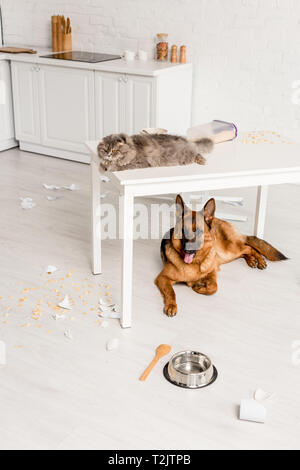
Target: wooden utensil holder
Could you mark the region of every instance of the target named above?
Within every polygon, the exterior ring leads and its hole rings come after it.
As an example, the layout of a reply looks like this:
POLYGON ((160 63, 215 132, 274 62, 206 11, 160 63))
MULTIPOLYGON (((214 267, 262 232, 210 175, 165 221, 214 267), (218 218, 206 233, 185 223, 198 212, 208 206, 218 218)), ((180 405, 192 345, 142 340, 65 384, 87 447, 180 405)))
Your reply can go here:
POLYGON ((61 16, 58 16, 58 21, 57 26, 58 24, 57 37, 57 51, 59 52, 63 50, 63 39, 62 24, 62 20, 61 16))
POLYGON ((56 15, 51 17, 52 31, 52 52, 71 51, 72 49, 72 30, 69 16, 66 21, 64 16, 56 15))
POLYGON ((52 16, 52 50, 53 52, 57 52, 58 48, 57 40, 58 26, 58 17, 56 16, 52 16))
POLYGON ((68 33, 63 35, 63 51, 71 51, 72 49, 72 33, 68 33))

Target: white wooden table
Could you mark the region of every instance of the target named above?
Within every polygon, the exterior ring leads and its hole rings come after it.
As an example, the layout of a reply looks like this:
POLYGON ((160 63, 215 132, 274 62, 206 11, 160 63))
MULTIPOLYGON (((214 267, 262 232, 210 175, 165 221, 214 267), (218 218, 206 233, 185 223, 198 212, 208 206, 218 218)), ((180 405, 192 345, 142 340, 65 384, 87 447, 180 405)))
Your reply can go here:
MULTIPOLYGON (((213 153, 209 155, 205 166, 193 165, 182 167, 172 167, 140 169, 109 173, 109 178, 120 194, 119 202, 121 230, 123 241, 121 320, 122 328, 131 327, 132 305, 132 269, 134 197, 202 191, 210 191, 228 188, 257 187, 257 201, 255 219, 254 234, 259 237, 263 237, 267 203, 268 185, 300 182, 300 144, 244 144, 236 141, 216 145, 213 153)), ((99 162, 97 154, 97 142, 86 142, 91 154, 92 246, 92 269, 94 274, 101 274, 101 267, 100 184, 99 162)))

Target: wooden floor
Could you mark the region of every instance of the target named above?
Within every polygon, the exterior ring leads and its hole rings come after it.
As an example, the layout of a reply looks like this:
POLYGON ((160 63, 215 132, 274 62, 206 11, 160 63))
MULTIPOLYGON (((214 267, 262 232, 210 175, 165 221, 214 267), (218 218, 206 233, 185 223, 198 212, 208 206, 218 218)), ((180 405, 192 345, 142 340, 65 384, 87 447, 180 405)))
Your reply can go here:
MULTIPOLYGON (((116 449, 283 449, 300 448, 300 367, 292 363, 293 342, 300 339, 299 273, 300 245, 300 186, 283 186, 270 189, 265 238, 285 253, 291 260, 270 264, 267 271, 251 270, 242 259, 223 267, 219 276, 219 292, 213 297, 200 296, 185 286, 176 286, 180 314, 171 320, 162 314, 162 300, 152 281, 161 268, 158 240, 135 241, 134 256, 133 328, 122 331, 117 320, 109 320, 108 329, 101 328, 96 309, 98 296, 110 288, 117 302, 120 291, 120 242, 104 241, 103 274, 95 277, 90 274, 89 223, 89 167, 82 164, 11 150, 0 154, 1 219, 0 236, 0 340, 6 343, 7 364, 0 366, 0 449, 116 449), (170 343, 173 353, 189 347, 207 353, 212 359, 219 372, 218 380, 209 388, 193 391, 182 390, 169 384, 162 375, 163 360, 144 383, 138 381, 139 375, 151 359, 155 348, 159 343, 170 343), (277 394, 277 400, 267 406, 267 422, 263 425, 238 420, 238 406, 241 398, 250 398, 258 387, 277 394), (55 320, 53 307, 64 294, 71 294, 74 301, 74 310, 67 312, 65 320, 55 320), (60 185, 79 184, 81 190, 60 192, 57 201, 48 201, 45 196, 54 194, 41 187, 43 183, 60 185), (26 211, 20 208, 20 197, 32 197, 37 206, 26 211), (119 338, 119 349, 109 352, 105 348, 106 342, 113 337, 119 338), (61 268, 51 277, 43 272, 48 263, 61 268), (32 317, 32 310, 37 307, 41 314, 36 321, 32 317), (63 333, 69 329, 74 339, 68 339, 63 333)), ((251 232, 255 195, 254 188, 222 193, 245 196, 245 209, 218 206, 222 211, 239 212, 251 216, 249 222, 241 225, 246 234, 251 232)))

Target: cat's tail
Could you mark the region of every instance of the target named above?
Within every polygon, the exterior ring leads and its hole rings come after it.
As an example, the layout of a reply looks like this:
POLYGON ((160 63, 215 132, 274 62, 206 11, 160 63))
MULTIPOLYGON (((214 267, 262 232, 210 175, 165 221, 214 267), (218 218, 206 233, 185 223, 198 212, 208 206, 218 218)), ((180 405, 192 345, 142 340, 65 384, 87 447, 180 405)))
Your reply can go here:
POLYGON ((214 144, 212 140, 208 138, 203 138, 193 141, 193 143, 197 145, 199 152, 208 153, 209 153, 213 150, 214 144))

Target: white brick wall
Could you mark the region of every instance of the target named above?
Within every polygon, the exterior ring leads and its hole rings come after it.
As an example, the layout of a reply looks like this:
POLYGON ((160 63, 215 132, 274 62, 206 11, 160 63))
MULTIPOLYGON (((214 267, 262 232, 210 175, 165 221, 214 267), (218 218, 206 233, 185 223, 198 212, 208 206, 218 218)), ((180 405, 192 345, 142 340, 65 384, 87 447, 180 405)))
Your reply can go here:
POLYGON ((235 121, 241 129, 271 129, 290 133, 300 128, 300 106, 292 103, 292 83, 300 77, 300 0, 0 0, 3 10, 5 43, 46 47, 50 46, 50 18, 52 14, 65 14, 71 17, 73 28, 73 43, 75 48, 119 53, 128 48, 136 50, 139 46, 153 53, 154 37, 157 32, 169 32, 170 44, 186 44, 194 66, 193 123, 200 123, 216 118, 235 121))

